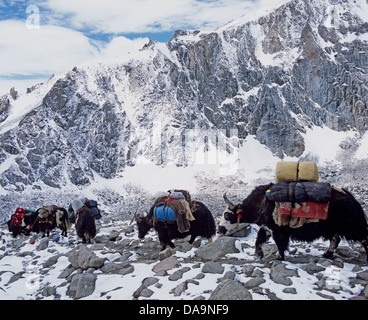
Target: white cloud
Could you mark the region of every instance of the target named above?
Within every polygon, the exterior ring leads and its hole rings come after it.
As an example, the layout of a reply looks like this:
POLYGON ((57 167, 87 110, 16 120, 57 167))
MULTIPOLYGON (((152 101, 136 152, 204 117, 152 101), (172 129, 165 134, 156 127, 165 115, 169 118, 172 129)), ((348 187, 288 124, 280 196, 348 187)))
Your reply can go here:
POLYGON ((27 29, 24 21, 7 20, 0 22, 0 93, 8 92, 10 88, 14 86, 23 92, 25 88, 37 83, 44 81, 52 75, 66 72, 74 67, 92 59, 99 59, 112 58, 142 48, 144 44, 149 41, 147 38, 132 40, 122 37, 113 38, 109 43, 105 44, 92 41, 82 33, 68 28, 45 25, 41 25, 39 29, 27 29), (20 80, 21 77, 28 79, 20 80), (34 80, 30 79, 34 75, 34 80))
POLYGON ((97 50, 81 32, 61 27, 49 26, 51 25, 42 26, 38 29, 27 30, 25 23, 21 21, 8 20, 6 21, 0 21, 0 62, 0 75, 3 76, 39 74, 49 74, 61 72, 96 56, 97 50))
POLYGON ((138 38, 131 40, 125 37, 119 36, 113 38, 108 44, 100 48, 98 59, 106 59, 113 58, 137 51, 143 48, 143 46, 149 42, 149 38, 138 38))
POLYGON ((135 33, 169 31, 185 28, 197 28, 203 30, 215 29, 249 11, 254 4, 252 0, 230 0, 210 1, 188 0, 141 0, 137 1, 125 0, 105 0, 102 2, 99 0, 65 0, 61 1, 55 0, 47 0, 46 6, 53 11, 64 15, 64 20, 70 22, 73 27, 78 28, 88 27, 97 32, 114 33, 135 33))

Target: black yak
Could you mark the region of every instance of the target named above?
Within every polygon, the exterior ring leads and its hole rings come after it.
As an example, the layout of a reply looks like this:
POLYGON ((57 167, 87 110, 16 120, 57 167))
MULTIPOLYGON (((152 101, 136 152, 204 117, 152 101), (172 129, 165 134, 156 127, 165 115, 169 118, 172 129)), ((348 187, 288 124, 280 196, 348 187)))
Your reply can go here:
MULTIPOLYGON (((279 226, 274 222, 273 214, 276 202, 270 200, 265 196, 265 192, 274 184, 269 184, 256 187, 246 199, 241 204, 235 205, 224 195, 225 200, 227 204, 227 208, 224 213, 222 222, 226 221, 233 224, 239 222, 254 223, 261 227, 259 231, 256 243, 256 251, 262 259, 263 254, 261 248, 261 244, 267 241, 267 232, 270 231, 277 246, 279 253, 278 260, 284 260, 284 253, 288 248, 290 239, 300 241, 311 242, 319 238, 330 240, 330 245, 323 256, 331 259, 342 237, 348 240, 359 241, 363 246, 367 254, 368 261, 368 228, 365 213, 360 205, 350 192, 346 190, 339 190, 332 187, 327 219, 312 223, 305 224, 298 228, 292 228, 288 226, 279 226)), ((224 225, 219 227, 224 229, 224 225)))
POLYGON ((76 214, 75 219, 76 223, 75 225, 78 237, 80 237, 81 238, 83 243, 91 243, 91 241, 96 235, 96 231, 95 216, 92 210, 85 205, 81 208, 80 208, 76 214))
POLYGON ((24 216, 23 221, 25 228, 25 234, 28 235, 32 232, 36 232, 36 233, 40 232, 40 230, 38 218, 38 212, 36 211, 34 211, 24 216))
POLYGON ((22 208, 17 208, 14 213, 11 217, 7 222, 8 228, 9 231, 12 232, 12 236, 15 237, 20 234, 24 234, 26 233, 26 229, 24 223, 24 217, 26 214, 26 210, 22 208))
POLYGON ((214 219, 210 211, 203 203, 196 201, 197 210, 192 213, 195 219, 196 220, 190 221, 190 228, 188 232, 184 232, 182 233, 178 231, 178 226, 176 222, 170 223, 156 220, 154 225, 154 205, 150 210, 149 214, 146 216, 134 216, 137 223, 138 231, 138 238, 143 239, 150 229, 154 227, 158 234, 159 241, 162 246, 162 250, 166 249, 167 244, 172 248, 175 247, 174 243, 170 240, 175 239, 183 238, 189 235, 192 235, 188 243, 192 244, 197 236, 205 237, 211 241, 216 232, 216 227, 214 219))
MULTIPOLYGON (((41 232, 43 238, 45 235, 49 236, 50 231, 57 227, 62 230, 62 235, 67 236, 67 231, 70 227, 68 220, 68 214, 65 208, 59 207, 55 205, 43 206, 45 207, 40 208, 36 211, 37 215, 39 232, 41 232)), ((33 229, 34 232, 38 230, 33 229)))
POLYGON ((37 217, 38 217, 38 212, 29 209, 17 208, 15 212, 11 217, 11 218, 7 223, 9 232, 12 232, 12 236, 15 237, 20 234, 23 234, 27 236, 32 232, 39 232, 39 225, 37 217))

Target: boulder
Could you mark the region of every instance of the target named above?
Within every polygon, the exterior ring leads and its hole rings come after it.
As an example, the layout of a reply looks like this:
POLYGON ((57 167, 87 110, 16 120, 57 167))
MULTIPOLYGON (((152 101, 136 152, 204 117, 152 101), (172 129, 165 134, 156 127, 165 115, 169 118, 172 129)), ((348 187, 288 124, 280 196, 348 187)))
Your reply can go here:
POLYGON ((171 256, 161 261, 154 266, 152 270, 153 271, 157 273, 161 271, 165 271, 170 270, 176 268, 180 266, 180 264, 176 257, 171 256))
POLYGON ((187 282, 183 282, 181 283, 172 290, 169 292, 174 294, 174 296, 179 296, 188 289, 188 284, 187 282))
POLYGON ((213 262, 209 261, 211 262, 206 262, 203 267, 201 271, 204 273, 221 274, 223 273, 225 268, 220 264, 222 263, 217 262, 213 262))
POLYGON ((252 296, 250 292, 241 284, 240 283, 233 280, 228 279, 221 282, 212 293, 209 299, 210 300, 252 300, 252 296))
POLYGON ((238 253, 239 251, 235 245, 236 239, 232 237, 224 236, 217 239, 213 242, 206 245, 196 250, 195 253, 196 256, 203 261, 212 261, 217 260, 227 254, 232 253, 238 253))
POLYGON ((266 280, 264 278, 260 277, 256 277, 249 280, 244 284, 245 288, 249 289, 253 289, 253 288, 257 287, 266 282, 266 280))
POLYGON ((85 245, 81 245, 79 249, 79 250, 74 251, 69 255, 68 259, 74 268, 81 268, 82 270, 86 270, 89 268, 96 268, 94 269, 101 268, 104 264, 104 262, 108 259, 104 258, 101 258, 97 257, 95 253, 89 248, 85 245))
POLYGON ((42 238, 40 241, 40 242, 37 247, 37 250, 41 250, 39 251, 47 249, 49 245, 49 239, 47 238, 42 238))
POLYGON ((72 279, 69 287, 67 291, 67 295, 75 299, 79 299, 90 295, 94 292, 95 288, 96 277, 94 274, 90 273, 84 273, 82 274, 78 274, 74 275, 72 279))
POLYGON ((281 284, 286 286, 290 286, 292 284, 292 280, 288 277, 298 277, 298 271, 293 269, 290 269, 286 268, 286 264, 283 263, 279 261, 274 261, 271 267, 270 276, 270 278, 276 283, 281 284))

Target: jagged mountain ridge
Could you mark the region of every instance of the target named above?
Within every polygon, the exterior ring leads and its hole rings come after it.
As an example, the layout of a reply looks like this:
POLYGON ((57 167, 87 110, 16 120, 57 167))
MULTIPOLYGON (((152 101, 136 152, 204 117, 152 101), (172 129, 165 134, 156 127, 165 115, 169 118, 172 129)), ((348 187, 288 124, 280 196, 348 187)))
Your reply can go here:
POLYGON ((70 182, 76 185, 87 185, 93 178, 95 173, 105 178, 112 178, 122 173, 126 166, 133 166, 142 158, 150 160, 159 165, 173 164, 185 166, 195 161, 193 154, 197 140, 202 139, 210 129, 217 133, 208 138, 220 149, 228 151, 249 135, 253 135, 279 157, 288 156, 300 157, 304 151, 304 135, 306 127, 325 126, 338 131, 354 129, 362 134, 367 130, 368 6, 367 1, 313 0, 292 0, 273 11, 254 20, 239 19, 213 32, 177 31, 172 40, 166 44, 152 42, 144 47, 139 54, 130 59, 93 62, 75 68, 60 79, 54 79, 51 88, 42 98, 39 104, 21 118, 19 124, 6 129, 9 106, 2 108, 0 128, 0 185, 6 190, 23 190, 26 185, 34 185, 41 189, 40 182, 52 187, 59 187, 70 182), (239 139, 228 139, 230 129, 235 129, 239 139))

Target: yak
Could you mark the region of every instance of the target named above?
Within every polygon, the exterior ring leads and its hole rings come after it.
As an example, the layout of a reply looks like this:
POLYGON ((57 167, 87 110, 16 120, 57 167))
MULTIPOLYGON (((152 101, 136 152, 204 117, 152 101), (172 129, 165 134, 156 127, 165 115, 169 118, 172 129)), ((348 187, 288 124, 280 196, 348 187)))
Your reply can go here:
POLYGON ((16 208, 15 212, 7 222, 8 228, 9 231, 12 232, 12 236, 15 237, 19 235, 19 234, 23 234, 27 235, 30 233, 27 231, 27 227, 24 221, 25 217, 30 213, 27 213, 25 209, 21 208, 16 208))
POLYGON ((278 226, 273 219, 273 212, 275 208, 275 202, 269 200, 264 193, 274 184, 257 186, 251 193, 241 204, 234 205, 227 197, 225 192, 224 197, 227 207, 223 215, 221 228, 225 228, 223 222, 227 221, 233 224, 239 222, 253 223, 260 226, 256 242, 256 252, 262 259, 263 255, 261 245, 267 241, 270 231, 277 246, 279 254, 278 260, 285 260, 284 252, 288 249, 290 239, 298 241, 311 242, 319 238, 330 241, 330 245, 323 256, 327 258, 331 259, 341 239, 360 242, 366 251, 368 261, 368 228, 365 214, 361 206, 351 193, 344 189, 340 190, 332 187, 327 219, 312 223, 305 224, 298 228, 292 228, 288 226, 278 226))
MULTIPOLYGON (((68 214, 65 208, 59 207, 55 205, 48 205, 50 206, 45 206, 36 210, 38 223, 39 232, 41 232, 43 238, 45 235, 49 236, 50 231, 57 227, 62 230, 62 235, 67 236, 67 231, 70 227, 68 220, 68 214)), ((37 231, 36 228, 32 230, 37 231)))
POLYGON ((62 235, 67 236, 67 231, 70 227, 70 226, 67 220, 67 211, 63 208, 53 205, 45 206, 33 212, 26 212, 23 208, 24 214, 22 220, 15 223, 13 217, 7 222, 9 230, 15 238, 19 234, 23 234, 27 236, 32 232, 36 232, 37 233, 41 232, 43 237, 47 234, 49 237, 49 232, 57 226, 62 230, 62 235))
POLYGON ((78 211, 75 216, 75 225, 78 237, 82 239, 82 243, 91 243, 91 241, 96 235, 96 231, 95 216, 92 210, 85 205, 78 210, 78 211))
POLYGON ((154 206, 151 207, 149 214, 145 216, 139 215, 135 215, 135 219, 137 223, 138 231, 138 238, 143 239, 150 229, 154 227, 158 234, 159 241, 162 246, 161 251, 166 249, 168 244, 171 248, 175 247, 174 243, 170 240, 175 239, 184 238, 189 235, 191 236, 189 242, 191 245, 198 236, 205 237, 211 242, 212 241, 212 237, 216 232, 216 227, 214 219, 211 212, 209 210, 202 202, 196 201, 197 210, 192 213, 195 219, 196 220, 190 221, 190 228, 188 232, 179 233, 177 222, 169 223, 162 221, 154 221, 154 206))
POLYGON ((63 236, 67 236, 67 230, 70 229, 71 226, 69 222, 68 221, 68 213, 66 209, 64 208, 59 207, 56 212, 56 226, 62 230, 62 234, 63 236))
POLYGON ((25 228, 25 235, 29 235, 32 231, 37 233, 40 232, 40 227, 38 217, 38 212, 36 211, 25 215, 23 219, 23 224, 25 228))

